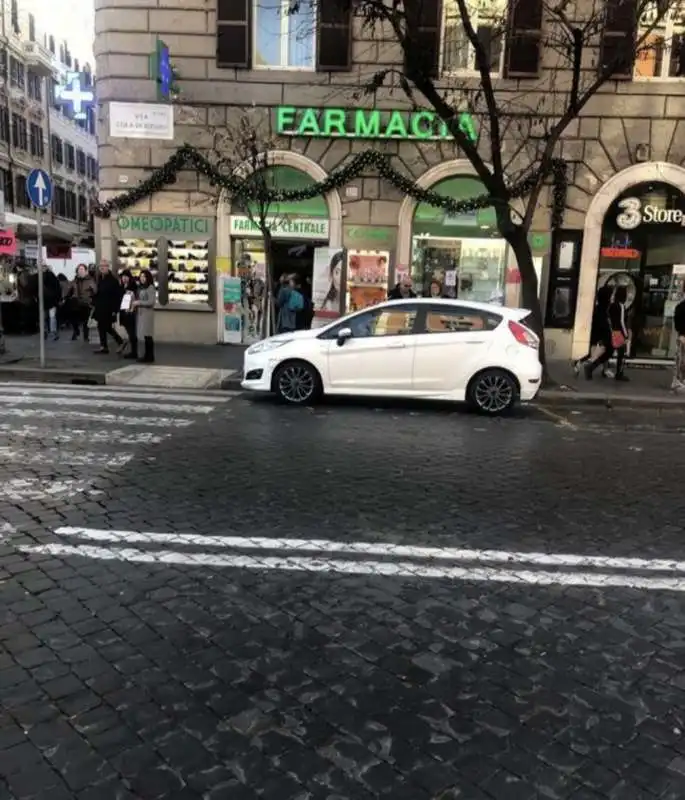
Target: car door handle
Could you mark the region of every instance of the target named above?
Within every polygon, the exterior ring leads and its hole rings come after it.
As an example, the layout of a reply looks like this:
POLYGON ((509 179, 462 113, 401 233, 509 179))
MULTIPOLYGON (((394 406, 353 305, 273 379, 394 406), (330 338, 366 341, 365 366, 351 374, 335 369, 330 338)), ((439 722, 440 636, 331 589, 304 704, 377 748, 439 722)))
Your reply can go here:
POLYGON ((407 347, 406 343, 399 341, 393 341, 395 342, 390 342, 388 346, 389 348, 398 349, 407 347))

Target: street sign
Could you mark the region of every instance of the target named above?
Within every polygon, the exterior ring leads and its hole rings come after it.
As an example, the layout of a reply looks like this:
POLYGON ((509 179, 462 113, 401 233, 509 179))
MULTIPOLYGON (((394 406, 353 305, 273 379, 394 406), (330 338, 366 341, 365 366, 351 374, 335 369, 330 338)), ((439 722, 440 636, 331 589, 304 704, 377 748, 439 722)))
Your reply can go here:
POLYGON ((36 209, 36 234, 38 289, 38 304, 40 347, 40 365, 44 368, 46 364, 45 353, 45 327, 46 321, 45 316, 44 279, 44 270, 42 262, 42 252, 43 248, 42 235, 42 212, 51 204, 53 193, 53 185, 50 176, 46 171, 39 169, 32 169, 26 179, 26 190, 31 203, 36 209))
POLYGON ((26 187, 28 196, 32 204, 39 209, 44 209, 48 207, 52 201, 53 187, 51 179, 47 172, 41 169, 33 169, 28 175, 26 181, 26 187))

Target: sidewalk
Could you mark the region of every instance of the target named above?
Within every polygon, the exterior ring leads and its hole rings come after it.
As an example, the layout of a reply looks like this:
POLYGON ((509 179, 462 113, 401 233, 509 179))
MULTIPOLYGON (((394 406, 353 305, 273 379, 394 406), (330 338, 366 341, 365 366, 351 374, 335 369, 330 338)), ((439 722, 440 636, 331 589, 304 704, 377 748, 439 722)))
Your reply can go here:
MULTIPOLYGON (((113 352, 108 355, 95 355, 96 343, 86 344, 81 341, 72 342, 69 331, 59 341, 46 341, 46 369, 41 369, 39 361, 39 342, 37 336, 6 336, 7 355, 0 358, 0 380, 27 381, 195 389, 239 389, 244 347, 236 345, 198 345, 158 343, 156 347, 156 362, 154 366, 141 365, 124 360, 113 352)), ((628 368, 626 373, 630 380, 624 384, 596 375, 592 381, 575 376, 570 361, 551 361, 547 365, 553 388, 542 389, 536 402, 543 405, 571 406, 585 404, 650 407, 668 406, 685 408, 685 393, 675 395, 670 389, 672 374, 671 368, 661 369, 628 368)))
POLYGON ((670 390, 672 375, 672 368, 647 368, 631 367, 628 361, 626 372, 629 382, 618 382, 609 378, 604 378, 597 372, 591 381, 586 380, 582 374, 576 378, 570 361, 558 361, 550 360, 547 368, 554 388, 542 389, 538 397, 538 403, 547 405, 599 404, 603 405, 653 407, 664 406, 682 406, 685 410, 685 393, 676 394, 670 390))
POLYGON ((123 359, 114 352, 107 355, 96 355, 97 342, 71 341, 71 332, 65 332, 58 341, 47 340, 46 345, 46 368, 40 368, 39 340, 37 336, 6 336, 7 355, 0 358, 0 380, 111 385, 154 386, 162 388, 209 389, 232 389, 239 388, 244 346, 198 345, 157 343, 155 349, 156 361, 154 366, 137 364, 123 359))

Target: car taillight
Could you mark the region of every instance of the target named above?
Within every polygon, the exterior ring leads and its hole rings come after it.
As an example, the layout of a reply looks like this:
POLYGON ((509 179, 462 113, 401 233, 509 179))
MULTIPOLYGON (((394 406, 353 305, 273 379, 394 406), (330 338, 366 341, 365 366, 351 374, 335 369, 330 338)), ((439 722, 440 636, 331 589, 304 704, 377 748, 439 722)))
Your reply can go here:
POLYGON ((539 347, 539 339, 533 332, 523 325, 515 321, 511 320, 508 323, 508 327, 511 333, 519 344, 536 349, 539 347))

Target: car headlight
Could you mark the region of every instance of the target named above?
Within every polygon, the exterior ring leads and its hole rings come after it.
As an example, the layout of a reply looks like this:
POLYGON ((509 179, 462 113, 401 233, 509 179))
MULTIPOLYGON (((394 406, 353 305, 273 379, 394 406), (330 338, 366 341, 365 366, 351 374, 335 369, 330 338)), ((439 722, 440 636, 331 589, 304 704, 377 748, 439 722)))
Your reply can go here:
POLYGON ((290 343, 293 339, 268 339, 254 344, 249 347, 246 354, 255 354, 276 349, 290 343))

